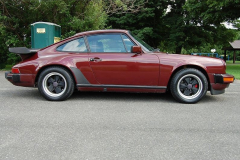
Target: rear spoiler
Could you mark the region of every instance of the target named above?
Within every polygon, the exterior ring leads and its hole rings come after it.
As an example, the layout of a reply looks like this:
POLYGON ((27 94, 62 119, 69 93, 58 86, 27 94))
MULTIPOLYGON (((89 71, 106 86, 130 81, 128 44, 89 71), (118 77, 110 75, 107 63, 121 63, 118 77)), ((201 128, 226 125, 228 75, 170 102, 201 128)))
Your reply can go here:
POLYGON ((29 49, 25 47, 15 47, 13 48, 9 48, 9 52, 17 54, 29 54, 36 53, 41 49, 29 49))

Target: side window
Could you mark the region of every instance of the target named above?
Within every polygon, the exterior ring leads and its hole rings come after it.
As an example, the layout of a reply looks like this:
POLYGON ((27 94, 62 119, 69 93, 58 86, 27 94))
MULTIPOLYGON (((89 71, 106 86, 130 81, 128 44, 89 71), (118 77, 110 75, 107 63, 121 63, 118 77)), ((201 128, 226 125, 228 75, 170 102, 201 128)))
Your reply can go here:
POLYGON ((78 38, 80 39, 76 39, 66 43, 58 47, 57 46, 57 51, 62 51, 77 52, 87 52, 87 50, 84 40, 84 38, 78 38))
POLYGON ((88 36, 88 41, 91 52, 126 52, 126 50, 125 48, 120 34, 101 34, 103 35, 98 35, 88 36))
POLYGON ((127 50, 127 52, 131 52, 131 47, 135 45, 126 35, 122 35, 123 40, 127 50))

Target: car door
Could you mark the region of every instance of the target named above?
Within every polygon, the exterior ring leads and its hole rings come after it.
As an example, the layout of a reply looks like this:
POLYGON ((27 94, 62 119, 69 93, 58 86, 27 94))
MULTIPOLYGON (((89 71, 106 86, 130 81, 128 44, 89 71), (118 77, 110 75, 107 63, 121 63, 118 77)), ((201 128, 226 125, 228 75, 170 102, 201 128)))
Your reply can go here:
POLYGON ((87 35, 87 39, 90 50, 89 56, 89 60, 90 66, 96 79, 100 84, 113 85, 129 85, 152 86, 158 86, 159 70, 159 60, 157 56, 153 54, 136 54, 130 52, 131 46, 135 45, 128 36, 124 34, 112 33, 107 34, 100 34, 88 36, 87 35))
POLYGON ((86 84, 93 83, 97 83, 92 72, 92 70, 89 64, 89 59, 88 50, 85 42, 85 38, 83 37, 79 37, 68 41, 60 45, 56 48, 56 52, 59 55, 66 54, 60 60, 65 64, 69 67, 74 75, 77 85, 80 84, 86 84))

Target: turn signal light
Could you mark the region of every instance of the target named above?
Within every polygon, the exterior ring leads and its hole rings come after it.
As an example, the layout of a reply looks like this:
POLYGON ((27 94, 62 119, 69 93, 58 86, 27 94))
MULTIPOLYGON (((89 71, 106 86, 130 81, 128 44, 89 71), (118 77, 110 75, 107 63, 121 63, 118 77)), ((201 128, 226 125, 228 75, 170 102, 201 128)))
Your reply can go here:
POLYGON ((223 77, 223 81, 226 83, 230 83, 234 81, 234 78, 232 77, 223 77))
POLYGON ((20 72, 18 68, 12 68, 12 73, 19 74, 20 72))

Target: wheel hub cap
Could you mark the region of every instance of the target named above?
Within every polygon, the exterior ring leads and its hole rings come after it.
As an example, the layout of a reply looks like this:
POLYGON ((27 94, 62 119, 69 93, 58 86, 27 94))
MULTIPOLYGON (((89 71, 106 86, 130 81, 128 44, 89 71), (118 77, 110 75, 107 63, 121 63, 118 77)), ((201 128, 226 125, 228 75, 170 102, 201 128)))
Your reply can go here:
POLYGON ((43 87, 43 89, 48 96, 54 97, 58 97, 64 94, 67 88, 67 83, 65 77, 61 74, 57 72, 52 72, 50 73, 49 73, 44 77, 42 85, 43 87))
POLYGON ((192 84, 188 84, 187 88, 190 89, 194 88, 193 87, 192 84))
POLYGON ((180 78, 177 85, 177 90, 179 94, 182 98, 190 100, 198 97, 201 93, 203 89, 203 85, 201 79, 197 76, 193 74, 187 74, 180 78))
POLYGON ((53 86, 56 87, 58 86, 58 83, 57 82, 53 82, 53 86))

